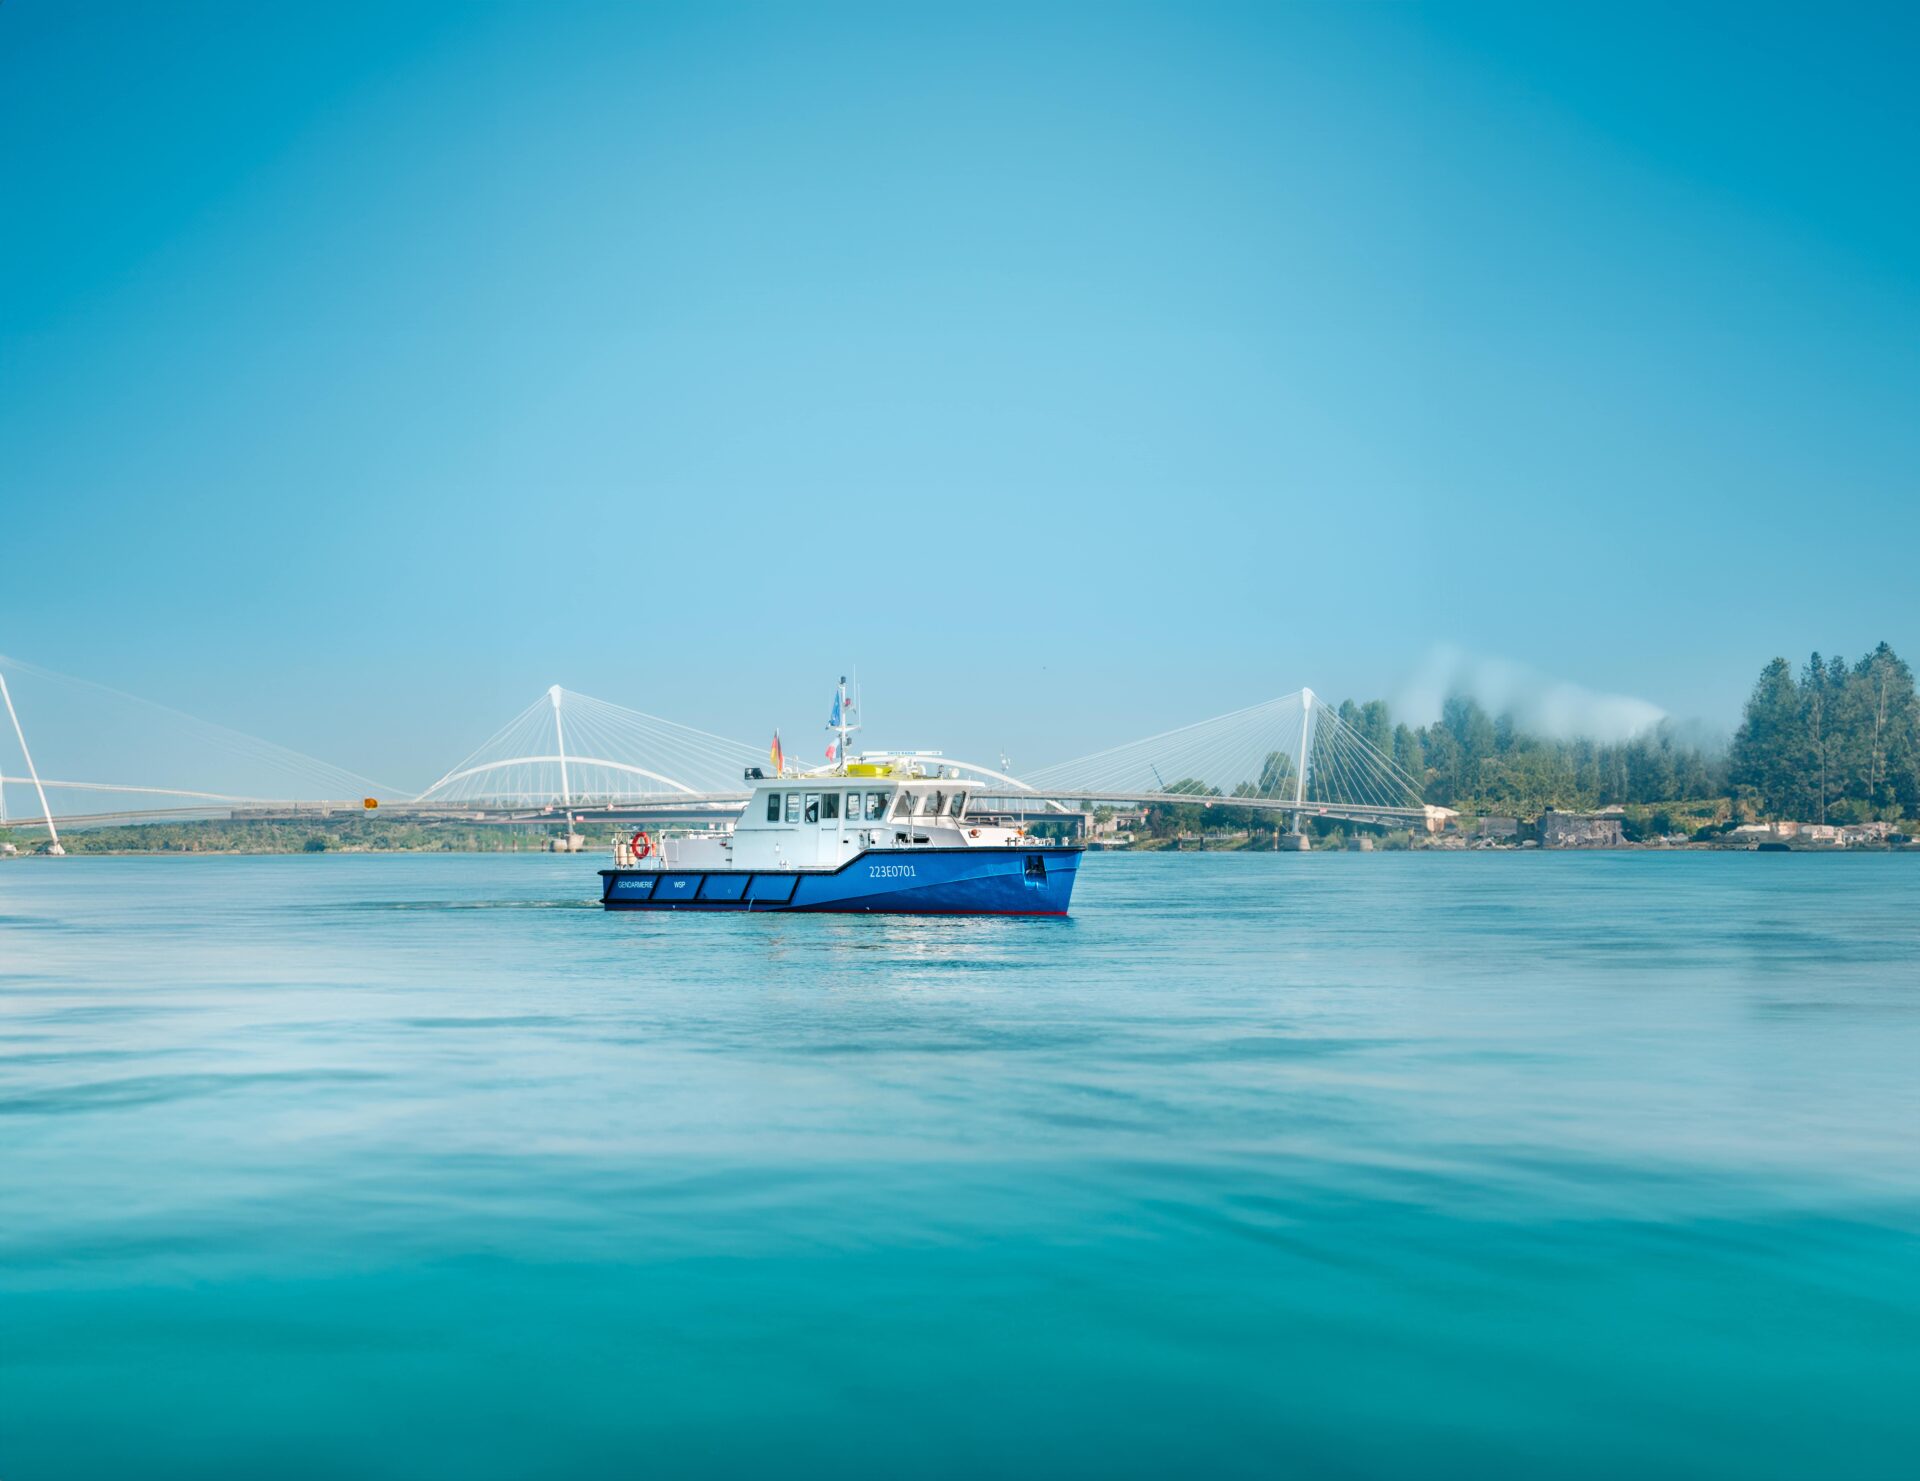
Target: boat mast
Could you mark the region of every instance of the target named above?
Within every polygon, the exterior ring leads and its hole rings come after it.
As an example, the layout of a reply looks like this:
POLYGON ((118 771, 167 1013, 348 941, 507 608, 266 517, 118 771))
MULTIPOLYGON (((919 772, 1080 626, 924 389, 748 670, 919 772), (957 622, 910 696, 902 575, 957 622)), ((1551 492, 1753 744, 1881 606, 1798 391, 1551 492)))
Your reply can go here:
POLYGON ((846 774, 848 759, 847 745, 850 734, 860 726, 853 720, 854 705, 848 694, 847 679, 843 674, 840 679, 831 721, 827 728, 837 736, 837 745, 835 753, 839 774, 846 774))

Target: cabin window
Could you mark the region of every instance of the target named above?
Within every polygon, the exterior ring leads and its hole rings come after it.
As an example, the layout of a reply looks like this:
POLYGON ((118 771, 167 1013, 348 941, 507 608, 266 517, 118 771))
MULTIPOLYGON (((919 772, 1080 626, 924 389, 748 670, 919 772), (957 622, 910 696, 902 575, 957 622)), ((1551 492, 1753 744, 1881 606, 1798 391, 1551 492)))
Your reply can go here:
POLYGON ((805 797, 805 803, 803 821, 809 824, 817 824, 820 820, 820 794, 808 793, 805 797))
POLYGON ((927 815, 935 817, 941 816, 944 810, 947 795, 942 791, 937 791, 932 794, 931 804, 927 815))
POLYGON ((830 792, 823 795, 822 802, 822 821, 838 821, 840 813, 840 802, 841 794, 834 792, 830 792))
POLYGON ((967 799, 967 794, 963 791, 954 794, 951 807, 951 813, 953 817, 958 818, 963 814, 967 799))
POLYGON ((799 820, 799 811, 801 800, 800 794, 796 793, 786 794, 785 811, 785 821, 789 824, 796 824, 799 820))
POLYGON ((778 792, 769 792, 767 808, 767 821, 771 823, 778 823, 781 817, 782 795, 778 792))
POLYGON ((885 817, 887 796, 884 792, 870 792, 866 794, 865 809, 865 817, 867 821, 880 821, 885 817))
POLYGON ((913 796, 910 792, 902 790, 898 795, 894 811, 894 817, 902 819, 910 818, 913 810, 913 796))

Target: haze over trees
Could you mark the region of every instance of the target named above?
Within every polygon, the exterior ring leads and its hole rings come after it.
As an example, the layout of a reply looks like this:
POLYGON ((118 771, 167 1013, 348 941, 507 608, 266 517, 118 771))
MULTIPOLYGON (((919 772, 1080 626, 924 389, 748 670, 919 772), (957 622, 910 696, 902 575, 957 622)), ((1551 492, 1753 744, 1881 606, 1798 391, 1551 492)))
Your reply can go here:
POLYGON ((1384 702, 1342 703, 1340 717, 1420 783, 1425 801, 1469 811, 1533 815, 1550 807, 1575 810, 1730 797, 1742 815, 1834 823, 1920 817, 1920 707, 1910 667, 1885 642, 1855 663, 1814 653, 1797 676, 1785 658, 1776 658, 1763 669, 1730 748, 1700 744, 1669 721, 1617 744, 1543 737, 1520 730, 1510 715, 1489 715, 1471 696, 1450 696, 1437 723, 1417 728, 1393 724, 1384 702))

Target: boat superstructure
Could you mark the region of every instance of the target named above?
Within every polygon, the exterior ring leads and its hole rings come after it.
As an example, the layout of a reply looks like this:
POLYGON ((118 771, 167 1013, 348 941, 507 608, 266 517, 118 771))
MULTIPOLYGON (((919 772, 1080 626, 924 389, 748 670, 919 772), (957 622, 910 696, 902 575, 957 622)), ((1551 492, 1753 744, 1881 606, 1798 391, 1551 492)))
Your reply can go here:
POLYGON ((829 768, 801 773, 786 766, 776 737, 771 775, 749 768, 750 796, 739 817, 728 828, 656 837, 641 832, 615 845, 614 867, 602 870, 603 904, 610 908, 1044 915, 1066 915, 1082 848, 1034 837, 1022 825, 975 818, 970 810, 979 783, 925 755, 847 755, 846 739, 855 726, 843 679, 830 728, 839 733, 829 768))

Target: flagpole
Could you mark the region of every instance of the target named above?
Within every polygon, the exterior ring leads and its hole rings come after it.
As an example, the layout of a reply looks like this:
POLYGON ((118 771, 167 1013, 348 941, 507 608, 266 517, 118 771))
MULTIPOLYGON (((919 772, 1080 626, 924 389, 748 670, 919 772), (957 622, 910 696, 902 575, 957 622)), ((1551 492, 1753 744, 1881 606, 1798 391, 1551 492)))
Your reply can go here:
POLYGON ((858 727, 851 722, 853 704, 848 694, 846 675, 841 675, 839 682, 830 723, 827 728, 836 735, 836 745, 830 749, 829 759, 836 764, 839 774, 845 775, 848 762, 847 746, 850 733, 858 727))

